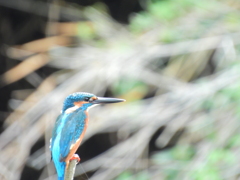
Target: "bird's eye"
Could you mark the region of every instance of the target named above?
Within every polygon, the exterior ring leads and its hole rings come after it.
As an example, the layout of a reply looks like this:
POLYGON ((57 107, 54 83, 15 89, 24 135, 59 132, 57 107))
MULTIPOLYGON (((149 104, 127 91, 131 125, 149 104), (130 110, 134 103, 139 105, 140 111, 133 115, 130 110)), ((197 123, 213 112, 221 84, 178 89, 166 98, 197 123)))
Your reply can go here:
POLYGON ((85 101, 89 101, 90 98, 89 97, 85 97, 84 100, 85 101))

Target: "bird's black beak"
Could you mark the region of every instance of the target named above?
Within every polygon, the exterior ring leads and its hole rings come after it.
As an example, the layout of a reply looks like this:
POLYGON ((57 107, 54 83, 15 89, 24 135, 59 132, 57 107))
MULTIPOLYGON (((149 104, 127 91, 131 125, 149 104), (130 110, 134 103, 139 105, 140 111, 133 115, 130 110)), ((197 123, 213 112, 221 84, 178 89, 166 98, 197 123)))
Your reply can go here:
POLYGON ((116 98, 100 97, 96 97, 98 98, 92 101, 93 104, 100 104, 115 103, 123 102, 126 100, 122 99, 116 98))

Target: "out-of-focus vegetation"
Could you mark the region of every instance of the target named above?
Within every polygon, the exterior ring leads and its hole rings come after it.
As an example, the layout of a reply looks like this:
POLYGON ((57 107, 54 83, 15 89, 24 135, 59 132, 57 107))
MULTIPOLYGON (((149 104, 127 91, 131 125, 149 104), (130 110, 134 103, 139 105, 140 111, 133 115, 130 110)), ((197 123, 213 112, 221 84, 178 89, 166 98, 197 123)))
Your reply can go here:
POLYGON ((77 91, 87 91, 101 96, 105 95, 124 98, 128 102, 110 106, 103 106, 90 110, 90 123, 84 141, 78 152, 83 162, 76 168, 76 179, 87 179, 86 172, 91 180, 223 180, 236 180, 240 178, 240 132, 240 65, 239 61, 240 49, 240 3, 236 0, 150 0, 141 1, 144 11, 130 14, 129 24, 121 24, 113 20, 108 14, 108 8, 102 3, 97 3, 91 6, 83 7, 68 3, 60 5, 70 12, 75 16, 79 15, 86 20, 72 23, 58 23, 58 7, 52 6, 53 15, 48 17, 48 26, 46 26, 46 38, 22 44, 16 44, 5 47, 7 57, 16 60, 22 60, 19 64, 2 75, 2 87, 23 79, 33 86, 30 90, 23 88, 13 92, 9 101, 10 114, 4 122, 3 130, 0 136, 0 173, 4 179, 17 179, 30 176, 22 175, 22 170, 28 168, 40 172, 39 179, 55 179, 55 171, 50 159, 48 146, 52 128, 55 120, 60 111, 62 102, 68 94, 77 91), (52 69, 48 76, 43 77, 37 69, 46 67, 52 69), (44 141, 42 148, 35 148, 35 144, 40 141, 44 141), (97 151, 89 155, 87 152, 97 151))

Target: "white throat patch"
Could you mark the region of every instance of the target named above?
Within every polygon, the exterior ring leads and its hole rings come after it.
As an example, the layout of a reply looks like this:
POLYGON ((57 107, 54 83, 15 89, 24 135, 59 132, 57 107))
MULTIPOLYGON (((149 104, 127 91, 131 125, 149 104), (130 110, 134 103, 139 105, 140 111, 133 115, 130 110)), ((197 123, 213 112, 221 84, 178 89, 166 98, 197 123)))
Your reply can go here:
POLYGON ((78 106, 74 106, 74 107, 69 108, 66 110, 65 111, 66 114, 69 114, 75 111, 79 108, 78 106))

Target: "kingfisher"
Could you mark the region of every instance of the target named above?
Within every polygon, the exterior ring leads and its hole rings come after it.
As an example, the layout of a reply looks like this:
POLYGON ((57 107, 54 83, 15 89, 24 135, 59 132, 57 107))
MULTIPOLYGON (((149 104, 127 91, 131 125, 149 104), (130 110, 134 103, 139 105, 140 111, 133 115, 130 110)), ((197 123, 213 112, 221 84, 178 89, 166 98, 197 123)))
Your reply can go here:
POLYGON ((75 153, 80 145, 86 131, 88 124, 88 109, 98 104, 115 103, 126 101, 123 99, 102 97, 98 97, 94 94, 83 92, 76 92, 67 96, 63 104, 63 107, 61 113, 56 120, 54 128, 52 134, 52 138, 50 143, 50 147, 53 161, 58 175, 58 180, 64 180, 65 171, 68 167, 70 161, 74 159, 80 160, 79 156, 75 153))

